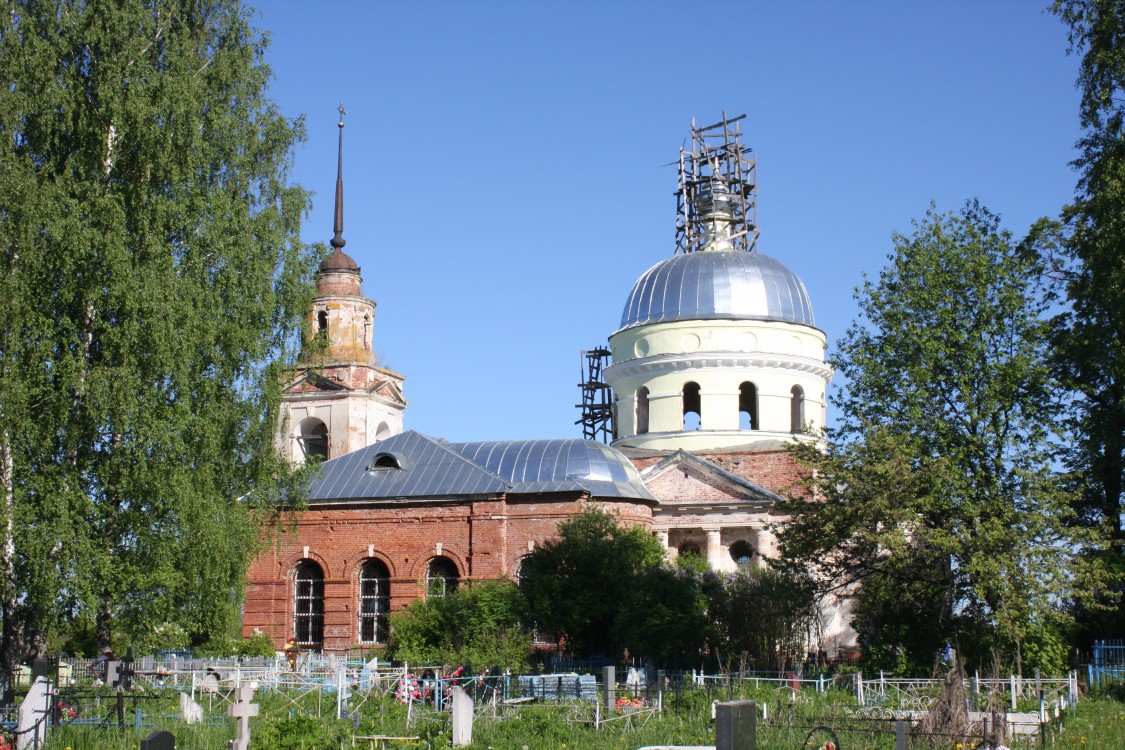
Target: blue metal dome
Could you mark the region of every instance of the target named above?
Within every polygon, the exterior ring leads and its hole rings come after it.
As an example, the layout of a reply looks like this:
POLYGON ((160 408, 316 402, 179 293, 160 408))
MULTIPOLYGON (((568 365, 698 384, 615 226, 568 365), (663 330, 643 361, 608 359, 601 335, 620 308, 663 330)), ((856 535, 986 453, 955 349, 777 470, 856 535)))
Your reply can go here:
POLYGON ((627 301, 622 316, 620 330, 647 324, 685 320, 742 319, 780 321, 815 326, 812 306, 806 289, 800 278, 775 259, 757 252, 733 251, 702 251, 676 255, 653 266, 637 280, 627 301))

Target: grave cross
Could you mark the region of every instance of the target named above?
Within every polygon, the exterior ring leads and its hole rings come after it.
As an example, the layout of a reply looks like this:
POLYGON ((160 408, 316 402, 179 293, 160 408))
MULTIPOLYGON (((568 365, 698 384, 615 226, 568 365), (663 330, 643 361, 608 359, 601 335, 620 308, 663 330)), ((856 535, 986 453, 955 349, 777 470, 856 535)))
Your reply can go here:
POLYGON ((228 712, 230 716, 236 719, 236 735, 231 744, 231 750, 248 750, 250 739, 249 718, 259 714, 259 705, 249 702, 258 686, 256 682, 239 685, 236 691, 236 702, 232 704, 228 712))

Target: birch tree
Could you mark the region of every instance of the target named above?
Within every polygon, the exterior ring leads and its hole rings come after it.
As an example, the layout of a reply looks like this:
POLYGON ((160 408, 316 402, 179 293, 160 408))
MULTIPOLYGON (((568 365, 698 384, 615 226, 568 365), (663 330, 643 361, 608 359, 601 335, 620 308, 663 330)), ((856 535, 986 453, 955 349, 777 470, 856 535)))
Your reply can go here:
POLYGON ((292 478, 272 442, 278 416, 278 366, 287 361, 310 296, 316 254, 299 242, 298 229, 309 195, 287 178, 293 148, 303 135, 302 121, 285 118, 265 95, 270 72, 263 59, 266 41, 237 0, 6 0, 0 23, 0 313, 0 478, 5 503, 0 578, 1 670, 41 651, 50 629, 80 623, 94 628, 99 646, 121 636, 134 643, 152 642, 157 627, 170 622, 197 641, 230 626, 239 609, 242 578, 257 535, 247 512, 254 500, 271 498, 292 478))

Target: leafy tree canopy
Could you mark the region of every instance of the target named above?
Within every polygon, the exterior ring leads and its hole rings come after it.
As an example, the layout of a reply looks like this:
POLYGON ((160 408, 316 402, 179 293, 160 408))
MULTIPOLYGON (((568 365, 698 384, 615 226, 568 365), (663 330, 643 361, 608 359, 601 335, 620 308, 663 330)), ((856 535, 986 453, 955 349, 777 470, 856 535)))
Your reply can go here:
POLYGON ((447 665, 471 665, 475 673, 492 666, 517 670, 526 666, 531 648, 531 635, 521 624, 525 609, 523 598, 517 586, 508 581, 489 581, 458 588, 444 596, 415 601, 405 609, 391 616, 391 634, 388 653, 391 658, 416 664, 447 665))
MULTIPOLYGON (((1047 361, 1041 260, 1033 241, 1017 244, 995 216, 973 200, 958 213, 944 215, 931 208, 910 236, 896 235, 888 264, 875 281, 868 280, 856 293, 862 315, 839 344, 835 364, 849 384, 840 404, 843 420, 825 450, 798 444, 793 450, 812 468, 809 497, 788 504, 795 521, 779 531, 783 557, 813 569, 826 587, 855 591, 851 586, 878 575, 878 586, 896 585, 899 598, 911 597, 933 609, 940 600, 939 631, 926 640, 927 649, 940 637, 956 641, 964 622, 983 624, 987 644, 1017 643, 1036 616, 1070 588, 1067 566, 1072 538, 1066 525, 1070 498, 1052 470, 1052 441, 1059 423, 1058 388, 1047 361), (897 575, 892 568, 902 556, 941 561, 913 577, 897 575)), ((910 656, 925 664, 933 654, 914 654, 910 656)))
MULTIPOLYGON (((648 599, 648 593, 634 592, 634 583, 665 562, 665 553, 659 542, 643 528, 619 525, 615 516, 590 504, 582 511, 559 525, 558 537, 539 546, 527 557, 520 585, 528 601, 530 616, 538 628, 565 638, 570 649, 581 654, 618 655, 629 645, 615 626, 621 621, 622 604, 633 598, 648 599)), ((651 586, 659 587, 656 581, 648 581, 651 586)))
POLYGON ((166 623, 182 628, 195 643, 226 630, 238 613, 244 571, 256 537, 244 500, 274 497, 291 474, 272 443, 280 403, 275 364, 286 361, 310 298, 317 254, 299 242, 299 222, 309 195, 287 179, 292 150, 303 134, 302 122, 284 118, 266 96, 265 38, 237 0, 9 0, 0 16, 0 285, 0 481, 5 499, 0 590, 4 668, 41 648, 48 629, 62 622, 95 623, 98 642, 107 646, 113 633, 138 641, 166 623))

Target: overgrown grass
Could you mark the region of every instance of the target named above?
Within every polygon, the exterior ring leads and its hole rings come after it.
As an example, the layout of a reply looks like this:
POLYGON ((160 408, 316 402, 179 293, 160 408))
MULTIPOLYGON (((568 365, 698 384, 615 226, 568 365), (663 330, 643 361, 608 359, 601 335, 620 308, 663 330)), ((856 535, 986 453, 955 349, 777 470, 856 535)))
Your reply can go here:
MULTIPOLYGON (((797 703, 790 703, 787 692, 753 688, 726 693, 695 691, 666 695, 663 714, 636 714, 594 729, 592 703, 568 707, 548 703, 532 704, 496 716, 482 715, 475 720, 473 750, 559 750, 621 750, 653 745, 714 745, 715 739, 708 699, 745 698, 768 704, 769 720, 758 724, 758 747, 762 750, 791 750, 802 747, 814 726, 829 726, 844 749, 891 750, 894 746, 894 724, 888 721, 857 721, 848 714, 855 708, 853 695, 840 691, 803 695, 797 703)), ((407 707, 387 696, 370 697, 359 706, 359 726, 352 720, 335 720, 334 695, 263 693, 256 696, 262 714, 251 721, 252 748, 264 750, 338 750, 352 747, 352 736, 377 734, 421 737, 417 746, 443 750, 449 746, 449 716, 414 706, 412 727, 407 728, 407 707)), ((174 694, 163 699, 144 701, 141 732, 134 728, 134 706, 127 704, 125 730, 115 727, 67 726, 52 728, 44 750, 134 750, 142 737, 159 728, 173 732, 179 750, 213 750, 224 747, 234 735, 234 724, 216 704, 207 725, 190 727, 179 722, 174 694)), ((1125 704, 1116 696, 1086 696, 1046 738, 1045 747, 1063 750, 1125 749, 1125 704)), ((956 748, 957 738, 914 738, 909 743, 910 749, 956 748)), ((1008 742, 1014 750, 1040 748, 1039 738, 1008 742)), ((832 736, 822 729, 810 747, 818 747, 832 736)))

